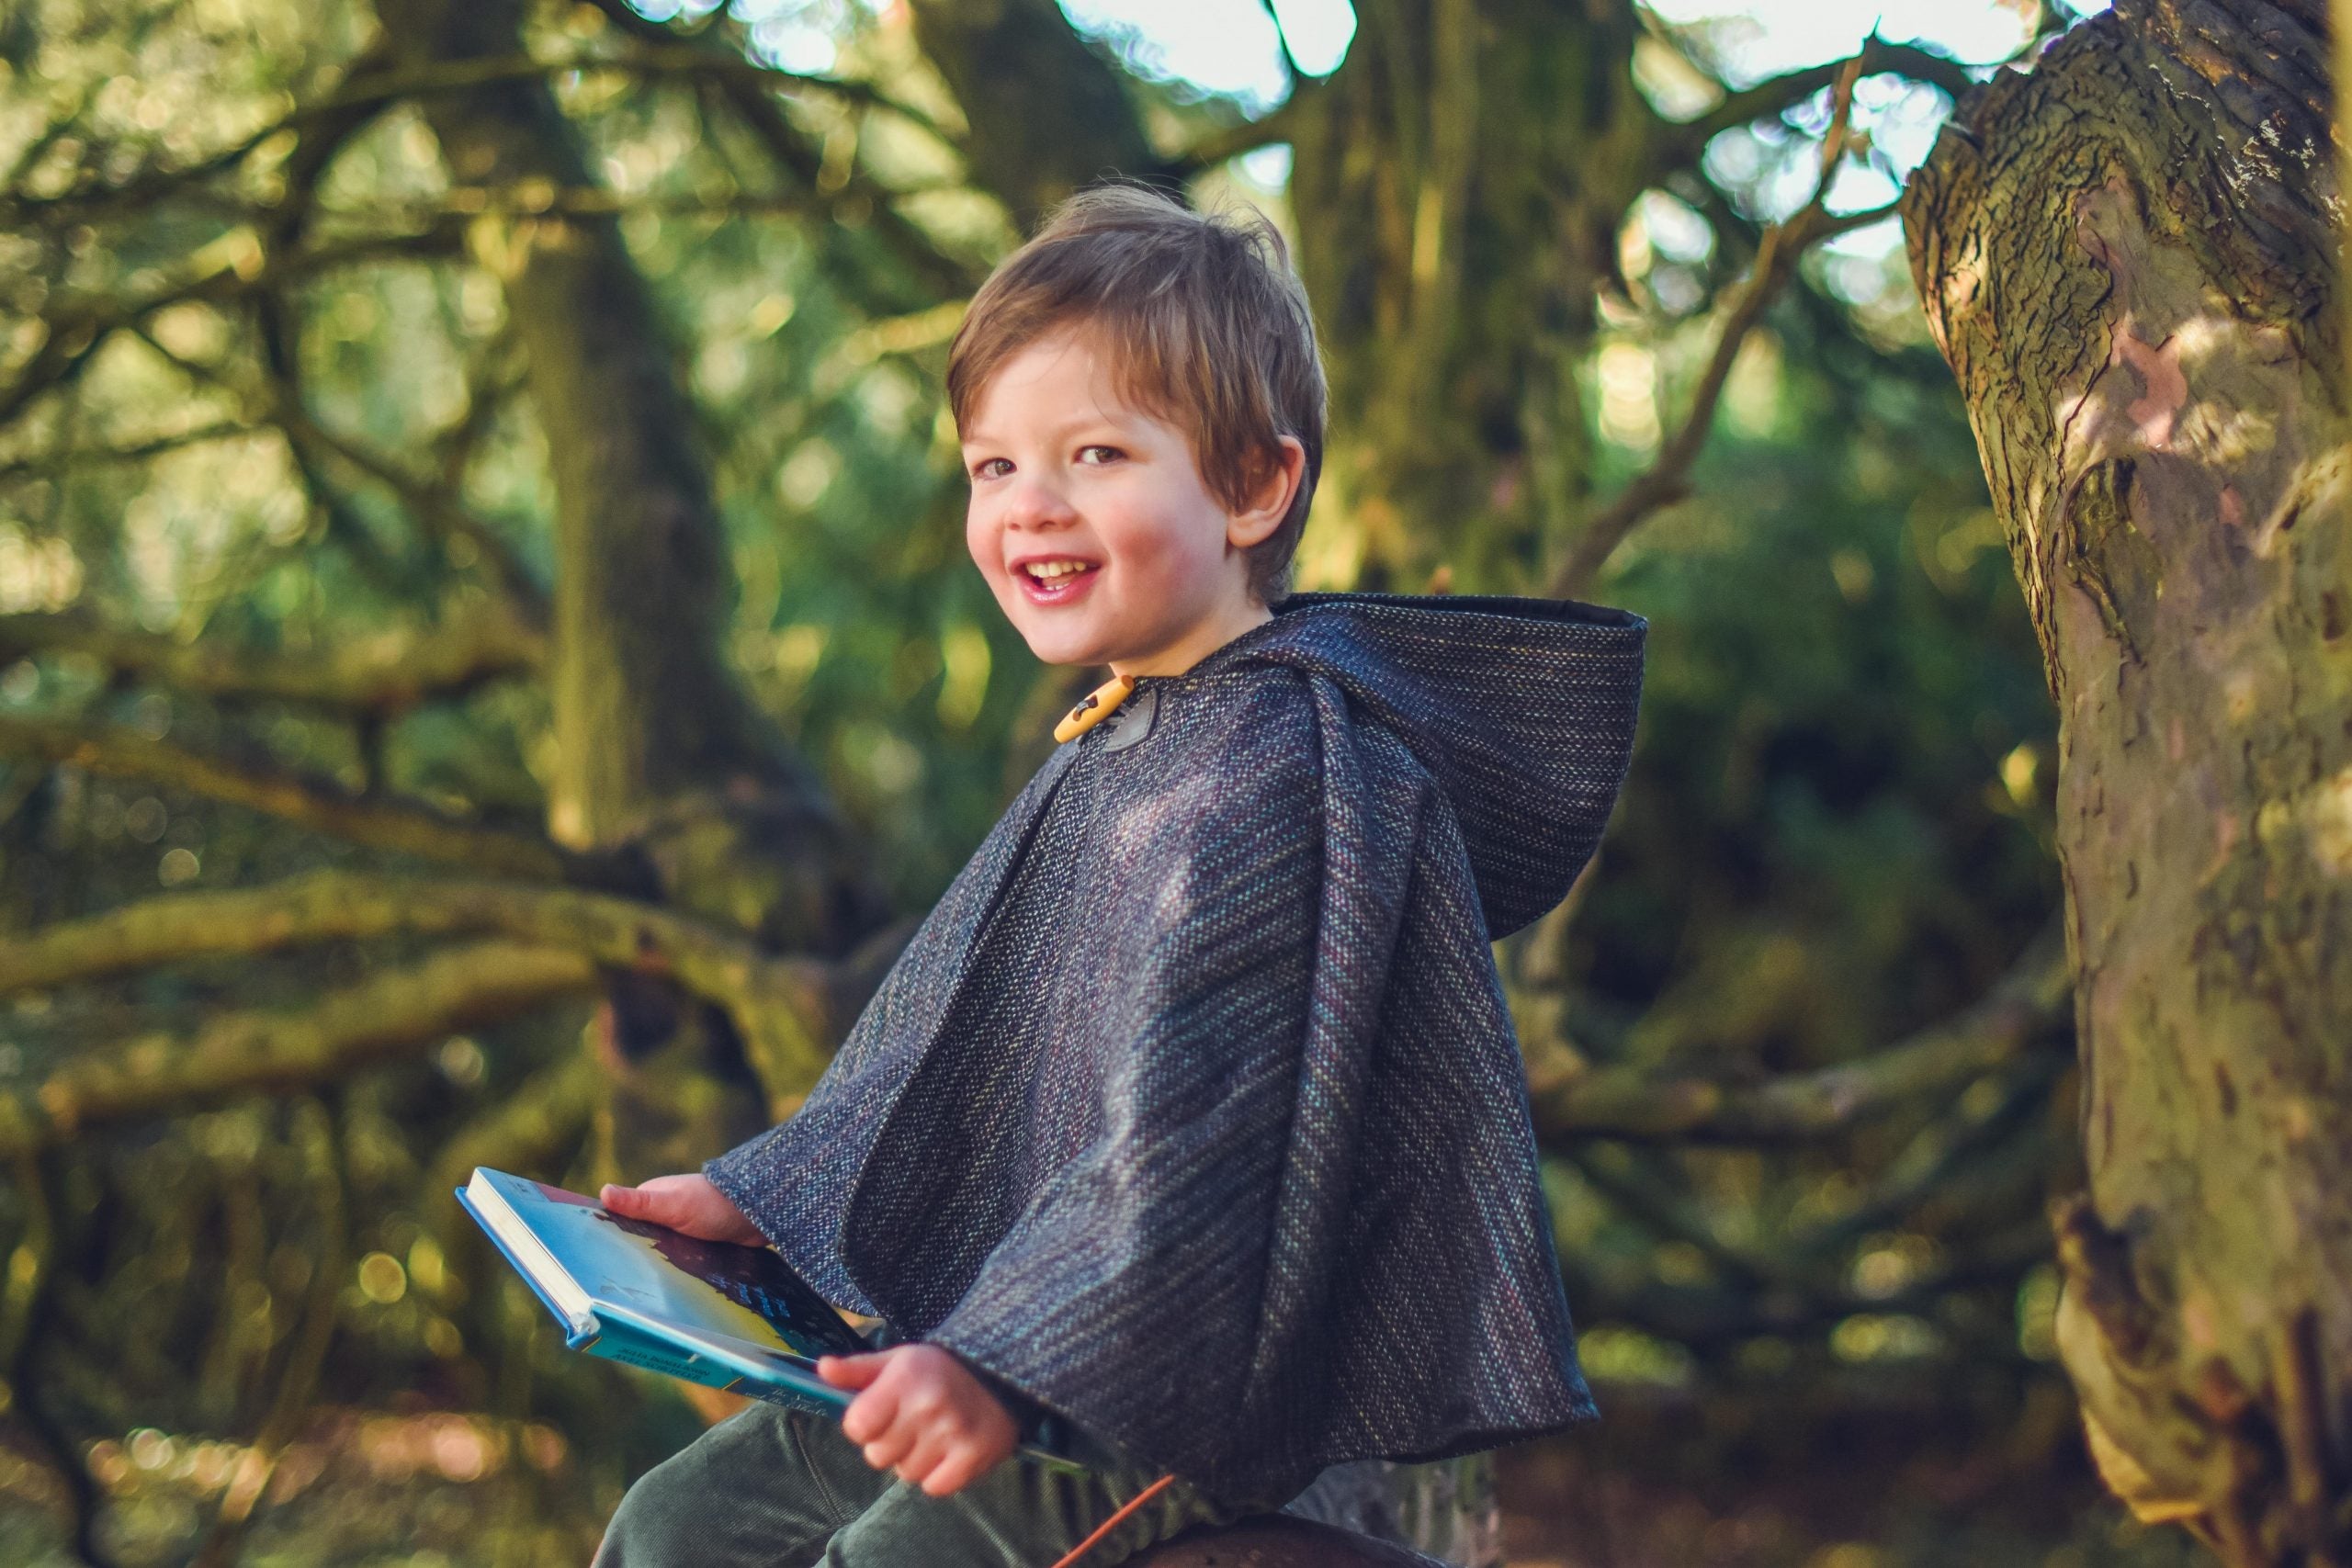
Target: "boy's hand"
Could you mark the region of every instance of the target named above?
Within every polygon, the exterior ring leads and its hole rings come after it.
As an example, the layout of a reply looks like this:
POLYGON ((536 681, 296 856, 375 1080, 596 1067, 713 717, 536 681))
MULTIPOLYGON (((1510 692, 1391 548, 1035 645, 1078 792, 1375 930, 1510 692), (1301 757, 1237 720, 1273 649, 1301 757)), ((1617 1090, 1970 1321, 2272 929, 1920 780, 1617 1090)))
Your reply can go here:
POLYGON ((682 1174, 654 1178, 634 1187, 607 1183, 600 1189, 599 1202, 615 1214, 661 1224, 696 1238, 763 1246, 766 1238, 750 1219, 700 1174, 682 1174))
POLYGON ((1019 1428, 1002 1404, 953 1353, 933 1345, 913 1342, 863 1355, 820 1357, 816 1367, 821 1378, 835 1387, 863 1389, 842 1416, 842 1431, 863 1447, 866 1461, 876 1469, 890 1469, 931 1495, 943 1497, 984 1474, 1015 1450, 1019 1428))

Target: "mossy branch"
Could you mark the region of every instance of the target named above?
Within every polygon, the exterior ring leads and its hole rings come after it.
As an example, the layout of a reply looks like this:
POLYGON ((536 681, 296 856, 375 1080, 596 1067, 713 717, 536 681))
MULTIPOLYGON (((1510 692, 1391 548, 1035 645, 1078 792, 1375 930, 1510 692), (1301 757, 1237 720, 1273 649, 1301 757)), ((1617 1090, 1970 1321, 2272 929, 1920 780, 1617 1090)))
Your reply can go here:
POLYGON ((123 727, 0 715, 0 755, 22 757, 176 787, 208 798, 251 809, 349 841, 510 875, 555 880, 563 871, 563 857, 554 846, 531 835, 465 823, 413 802, 352 795, 322 779, 268 767, 238 763, 161 741, 123 727))
POLYGON ((391 716, 435 699, 458 696, 496 677, 535 670, 546 657, 546 637, 511 615, 480 613, 435 633, 406 626, 336 640, 332 646, 299 657, 266 653, 210 639, 195 643, 103 623, 91 615, 70 612, 0 615, 0 663, 37 652, 72 653, 96 660, 108 669, 193 695, 252 701, 279 700, 354 713, 391 716))
MULTIPOLYGON (((120 184, 83 183, 56 195, 34 197, 18 190, 0 191, 0 216, 18 225, 76 220, 158 202, 228 174, 260 149, 288 133, 300 133, 400 101, 472 91, 477 88, 528 81, 548 81, 572 73, 614 73, 650 79, 672 77, 745 81, 768 87, 812 90, 899 117, 951 147, 956 139, 920 107, 888 96, 870 81, 795 72, 732 53, 684 44, 651 43, 625 53, 545 60, 526 54, 379 65, 371 53, 339 88, 283 115, 224 147, 179 165, 141 170, 120 184)), ((664 35, 656 24, 646 24, 657 38, 664 35)))
POLYGON ((105 1126, 198 1110, 246 1093, 316 1086, 390 1059, 458 1032, 516 1016, 558 997, 594 990, 598 968, 587 955, 548 947, 495 941, 442 951, 413 964, 382 968, 360 983, 328 992, 300 1010, 230 1010, 187 1031, 151 1032, 114 1050, 81 1052, 35 1084, 0 1091, 0 1158, 14 1157, 105 1126))
POLYGON ((829 1058, 836 987, 823 964, 764 953, 741 937, 661 908, 609 894, 483 880, 399 876, 323 870, 267 886, 162 896, 83 919, 51 925, 0 949, 0 997, 193 959, 251 955, 323 942, 486 933, 576 954, 601 966, 659 975, 726 1010, 772 1093, 806 1089, 829 1058))
POLYGON ((461 539, 468 543, 505 601, 503 608, 527 636, 541 637, 548 619, 547 591, 497 529, 463 505, 458 475, 447 475, 437 483, 408 471, 401 463, 360 441, 332 430, 310 416, 289 364, 270 371, 259 389, 245 387, 221 367, 180 355, 142 327, 132 329, 154 354, 201 385, 214 386, 243 400, 254 423, 277 426, 305 470, 314 470, 322 455, 337 460, 390 491, 428 536, 444 545, 461 539))
POLYGON ((1967 1082, 2024 1053, 2064 1015, 2071 993, 2063 942, 2054 925, 2032 944, 2003 981, 1973 1007, 1869 1056, 1820 1070, 1739 1083, 1707 1077, 1662 1076, 1642 1067, 1604 1066, 1532 1087, 1532 1107, 1539 1137, 1566 1144, 1602 1136, 1641 1141, 1743 1144, 1789 1143, 1828 1136, 1901 1105, 1967 1082))

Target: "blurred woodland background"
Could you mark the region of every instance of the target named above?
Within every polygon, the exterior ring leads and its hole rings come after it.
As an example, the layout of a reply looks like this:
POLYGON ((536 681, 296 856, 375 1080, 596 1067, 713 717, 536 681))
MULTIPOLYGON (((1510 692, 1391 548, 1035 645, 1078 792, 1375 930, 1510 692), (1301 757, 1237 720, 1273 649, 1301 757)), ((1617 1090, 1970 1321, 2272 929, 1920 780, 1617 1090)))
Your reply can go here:
POLYGON ((2086 18, 2032 0, 1860 10, 1826 4, 1376 0, 1100 7, 1038 0, 23 1, 0 8, 0 1560, 17 1563, 582 1563, 626 1483, 718 1413, 668 1382, 571 1354, 447 1197, 477 1162, 581 1187, 691 1166, 789 1111, 905 936, 1050 745, 1051 719, 1100 673, 1037 667, 967 561, 944 351, 971 288, 1058 195, 1114 173, 1273 214, 1317 305, 1335 396, 1330 457, 1302 552, 1301 587, 1575 594, 1651 617, 1649 680, 1634 772, 1598 861, 1564 909, 1498 950, 1527 1052, 1570 1298, 1605 1421, 1498 1463, 1508 1561, 1576 1567, 1932 1568, 2187 1563, 2187 1537, 2137 1522, 2098 1487, 2052 1338, 2059 1280, 2046 1202, 2084 1181, 2053 816, 2056 713, 1961 397, 1916 301, 1891 204, 1960 95, 2086 18))

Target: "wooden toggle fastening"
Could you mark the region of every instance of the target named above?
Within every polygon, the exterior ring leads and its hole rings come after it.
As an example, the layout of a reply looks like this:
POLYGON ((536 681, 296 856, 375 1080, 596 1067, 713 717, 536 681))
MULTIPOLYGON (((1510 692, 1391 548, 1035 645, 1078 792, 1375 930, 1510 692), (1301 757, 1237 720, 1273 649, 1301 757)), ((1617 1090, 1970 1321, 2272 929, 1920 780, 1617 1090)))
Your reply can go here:
POLYGON ((1056 741, 1069 741, 1094 726, 1120 705, 1134 689, 1135 678, 1130 675, 1118 675, 1093 690, 1057 723, 1054 732, 1056 741))

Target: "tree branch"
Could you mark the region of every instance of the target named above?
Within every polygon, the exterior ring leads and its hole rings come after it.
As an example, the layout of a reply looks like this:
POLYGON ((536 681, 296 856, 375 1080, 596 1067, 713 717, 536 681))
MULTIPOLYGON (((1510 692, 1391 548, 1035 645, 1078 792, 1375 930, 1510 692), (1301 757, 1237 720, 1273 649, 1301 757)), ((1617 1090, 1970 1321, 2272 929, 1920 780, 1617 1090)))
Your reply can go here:
POLYGON ((254 433, 251 426, 243 423, 213 422, 180 432, 119 446, 94 446, 51 452, 0 462, 0 481, 20 477, 40 478, 51 477, 85 467, 137 464, 185 447, 248 436, 254 433))
POLYGON ((380 969, 356 985, 328 992, 302 1010, 237 1011, 216 1016, 188 1032, 151 1032, 115 1051, 80 1053, 31 1088, 0 1091, 0 1158, 65 1142, 91 1129, 208 1107, 244 1093, 318 1085, 393 1058, 453 1032, 518 1015, 560 996, 594 990, 596 966, 583 954, 506 942, 487 942, 436 953, 414 964, 380 969))
MULTIPOLYGON (((0 191, 0 220, 18 229, 47 220, 89 217, 110 206, 140 206, 160 199, 214 175, 224 173, 280 134, 308 129, 314 120, 326 120, 332 137, 345 133, 360 102, 341 103, 334 93, 318 104, 299 107, 266 122, 236 143, 186 164, 165 168, 145 167, 113 184, 99 184, 97 165, 85 164, 74 186, 48 197, 25 195, 17 183, 32 164, 22 159, 7 178, 6 191, 0 191)), ((379 70, 388 57, 380 42, 357 53, 346 65, 345 84, 379 70)), ((87 108, 89 94, 71 116, 53 129, 61 131, 87 108)))
POLYGON ((1017 231, 1027 232, 1057 201, 1114 172, 1173 189, 1182 175, 1154 145, 1127 89, 1125 74, 1088 44, 1055 0, 1003 0, 982 7, 952 0, 910 0, 907 7, 922 52, 953 92, 970 130, 962 150, 974 184, 1002 201, 1017 231))
POLYGON ((298 107, 226 147, 180 166, 146 170, 115 186, 81 186, 46 197, 0 193, 0 219, 14 226, 88 218, 95 211, 152 203, 231 170, 276 137, 351 118, 356 111, 372 111, 395 101, 463 92, 499 84, 551 79, 569 73, 612 72, 650 78, 678 76, 750 81, 767 86, 790 85, 821 91, 838 98, 897 115, 953 148, 956 141, 924 111, 884 94, 870 82, 799 73, 754 62, 729 51, 671 42, 667 31, 630 13, 658 39, 623 54, 546 60, 525 54, 432 62, 356 73, 343 87, 312 103, 298 107))
POLYGON ((1299 77, 1284 102, 1260 118, 1205 133, 1177 154, 1170 164, 1184 179, 1257 149, 1290 141, 1300 119, 1317 109, 1317 100, 1329 91, 1330 77, 1299 77))
POLYGON ((325 649, 298 658, 203 641, 189 645, 172 637, 107 625, 85 614, 70 612, 0 615, 0 663, 40 652, 74 653, 94 659, 112 670, 192 694, 237 700, 277 700, 379 716, 396 715, 434 698, 461 695, 491 679, 538 668, 546 654, 545 635, 503 615, 477 612, 432 635, 405 626, 339 641, 325 649))
POLYGON ((1697 1077, 1663 1077, 1635 1067, 1603 1067, 1531 1087, 1538 1137, 1565 1145, 1598 1136, 1645 1141, 1783 1143, 1827 1136, 1906 1102, 1969 1080, 2013 1058, 2062 1016, 2070 991, 2063 942, 2054 924, 2037 938, 2001 983, 1983 999, 1957 1015, 1863 1059, 1833 1067, 1743 1084, 1697 1077))
POLYGON ((441 542, 461 537, 472 546, 489 578, 516 614, 536 627, 544 626, 548 618, 547 593, 498 531, 462 505, 454 485, 435 484, 407 471, 399 463, 356 440, 333 432, 311 418, 305 409, 290 364, 270 368, 266 389, 256 391, 239 387, 224 368, 176 354, 142 329, 140 340, 192 379, 224 389, 246 402, 254 419, 278 426, 300 454, 326 453, 389 489, 429 536, 441 542))
POLYGON ((260 812, 349 841, 510 875, 553 881, 563 873, 563 857, 556 848, 537 837, 459 821, 414 803, 350 795, 328 782, 284 771, 239 764, 159 741, 122 727, 0 715, 0 754, 28 757, 116 776, 140 778, 260 812))
POLYGON ((2071 1055, 2053 1053, 2010 1066, 2005 1074, 1984 1080, 1996 1089, 1985 1105, 1964 1104, 1922 1129, 1885 1169, 1874 1187, 1841 1212, 1790 1239, 1786 1251, 1797 1257, 1823 1258, 1842 1250, 1873 1231, 1894 1225, 1932 1203, 1950 1212, 1980 1208, 2013 1191, 2019 1181, 2037 1182, 2050 1167, 2052 1142, 2046 1118, 2037 1118, 2056 1081, 2072 1064, 2071 1055))
POLYGON ((1945 1292, 2010 1280, 2020 1268, 2049 1255, 2037 1205, 2018 1199, 2045 1179, 2052 1140, 2046 1118, 2035 1118, 2057 1069, 2030 1062, 2009 1070, 2007 1089, 1991 1105, 1964 1110, 1955 1132, 1941 1122, 1914 1143, 1877 1190, 1826 1223, 1738 1247, 1718 1236, 1698 1198, 1662 1151, 1600 1147, 1565 1152, 1563 1157, 1599 1195, 1649 1231, 1693 1247, 1711 1266, 1715 1280, 1705 1287, 1669 1286, 1655 1279, 1623 1299, 1621 1314, 1688 1340, 1739 1337, 1741 1333, 1703 1327, 1690 1316, 1693 1306, 1749 1325, 1747 1333, 1805 1329, 1853 1312, 1893 1312, 1928 1305, 1945 1292), (1966 1251, 1939 1271, 1888 1291, 1847 1281, 1851 1247, 1871 1230, 1917 1222, 1929 1204, 1950 1215, 1984 1216, 1993 1222, 1957 1245, 1966 1251), (2002 1227, 2000 1215, 2025 1215, 2002 1227))
POLYGON ((1792 1291, 1804 1291, 1810 1281, 1790 1260, 1776 1254, 1760 1252, 1753 1257, 1729 1245, 1717 1235, 1702 1207, 1684 1193, 1670 1191, 1655 1168, 1646 1168, 1629 1150, 1602 1147, 1569 1149, 1561 1156, 1591 1188, 1656 1235, 1685 1244, 1699 1252, 1723 1278, 1740 1290, 1759 1290, 1769 1285, 1792 1291), (1622 1165, 1604 1157, 1612 1152, 1620 1157, 1622 1165))
POLYGON ((1750 277, 1730 309, 1687 416, 1652 464, 1582 528, 1545 591, 1554 598, 1571 599, 1584 592, 1615 549, 1650 513, 1690 494, 1688 472, 1711 434, 1714 412, 1741 345, 1793 275, 1804 250, 1843 220, 1826 214, 1824 206, 1838 162, 1844 153, 1855 85, 1863 56, 1847 61, 1838 76, 1833 118, 1823 142, 1815 191, 1796 214, 1765 231, 1750 277))
POLYGON ((13 1416, 35 1440, 40 1461, 65 1496, 68 1507, 67 1548, 74 1560, 86 1565, 110 1564, 95 1539, 101 1501, 79 1444, 51 1409, 50 1398, 37 1371, 43 1361, 44 1341, 62 1315, 57 1298, 62 1258, 60 1213, 52 1163, 27 1151, 8 1161, 24 1226, 7 1258, 6 1279, 0 1282, 0 1375, 5 1375, 13 1416))
MULTIPOLYGON (((739 119, 798 187, 784 203, 814 219, 842 223, 845 209, 857 212, 924 290, 939 299, 968 298, 982 279, 971 267, 941 251, 931 237, 890 205, 894 193, 854 169, 839 184, 826 180, 822 159, 783 110, 773 91, 778 82, 798 79, 752 62, 720 38, 707 37, 680 45, 670 29, 647 18, 620 0, 590 0, 605 17, 650 56, 683 61, 682 74, 710 80, 739 119)), ((886 294, 875 279, 854 271, 840 275, 834 280, 868 312, 904 312, 910 301, 886 294)), ((871 106, 907 117, 960 155, 965 146, 927 118, 875 92, 871 106)))
POLYGON ((296 1129, 308 1144, 302 1162, 319 1197, 313 1274, 268 1413, 232 1472, 219 1510, 187 1568, 234 1568, 243 1539, 269 1481, 311 1404, 335 1333, 340 1295, 351 1249, 343 1145, 330 1111, 313 1097, 297 1104, 296 1129))
POLYGON ((1792 107, 1838 82, 1842 72, 1851 69, 1858 76, 1888 73, 1901 74, 1939 87, 1956 99, 1977 85, 1958 61, 1913 45, 1890 43, 1873 35, 1853 59, 1803 68, 1732 93, 1712 109, 1690 121, 1662 122, 1654 141, 1656 158, 1660 171, 1691 162, 1717 134, 1792 107))
POLYGON ((166 306, 191 300, 224 301, 271 289, 349 264, 393 255, 454 256, 461 250, 466 218, 456 214, 423 232, 356 237, 272 256, 249 227, 232 229, 194 254, 194 265, 181 276, 126 299, 60 291, 37 323, 40 344, 13 382, 0 389, 0 425, 9 422, 33 397, 73 378, 112 333, 131 325, 166 306))
POLYGON ((581 955, 606 967, 662 976, 728 1010, 772 1095, 804 1091, 822 1070, 838 1032, 835 977, 824 964, 765 953, 739 936, 650 905, 607 894, 487 881, 392 876, 331 869, 261 887, 161 896, 86 919, 51 925, 0 948, 0 997, 190 959, 250 955, 329 941, 485 932, 581 955))
POLYGON ((1885 1314, 1924 1310, 1954 1291, 2009 1281, 2051 1253, 2047 1224, 2038 1216, 2027 1224, 1984 1237, 1966 1255, 1914 1280, 1895 1293, 1876 1297, 1848 1289, 1808 1291, 1770 1284, 1763 1289, 1718 1282, 1683 1287, 1648 1279, 1628 1287, 1587 1269, 1570 1256, 1561 1258, 1571 1298, 1580 1303, 1580 1322, 1624 1321, 1701 1351, 1721 1350, 1760 1335, 1792 1335, 1815 1332, 1856 1313, 1885 1314))
POLYGON ((1272 0, 1261 0, 1261 8, 1276 35, 1279 52, 1284 67, 1286 84, 1294 89, 1307 77, 1296 60, 1279 13, 1272 0))

